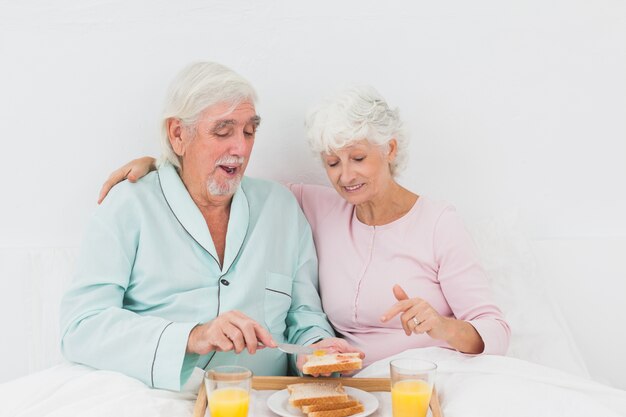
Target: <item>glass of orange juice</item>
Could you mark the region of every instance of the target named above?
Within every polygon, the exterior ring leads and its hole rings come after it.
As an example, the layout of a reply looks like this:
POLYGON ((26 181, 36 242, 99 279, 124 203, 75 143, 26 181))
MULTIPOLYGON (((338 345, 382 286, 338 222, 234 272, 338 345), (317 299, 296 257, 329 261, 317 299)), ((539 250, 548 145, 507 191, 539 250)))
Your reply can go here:
POLYGON ((252 373, 249 369, 239 366, 219 366, 209 370, 205 374, 205 387, 207 392, 208 404, 211 417, 246 417, 249 409, 252 373))
POLYGON ((426 417, 434 383, 437 366, 435 363, 419 359, 405 358, 390 361, 392 408, 393 417, 426 417))

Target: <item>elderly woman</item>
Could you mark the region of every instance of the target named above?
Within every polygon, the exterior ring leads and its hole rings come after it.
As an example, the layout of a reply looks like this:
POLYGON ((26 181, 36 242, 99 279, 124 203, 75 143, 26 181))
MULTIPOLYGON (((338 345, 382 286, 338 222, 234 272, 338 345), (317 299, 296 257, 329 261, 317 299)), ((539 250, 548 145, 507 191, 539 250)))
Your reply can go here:
MULTIPOLYGON (((356 347, 364 351, 366 364, 410 348, 436 346, 455 349, 467 353, 505 354, 511 330, 492 298, 485 274, 476 257, 471 239, 453 207, 416 194, 398 184, 394 178, 405 166, 408 144, 398 112, 390 108, 382 96, 371 87, 354 87, 346 90, 327 100, 309 114, 306 123, 307 133, 312 149, 319 154, 333 188, 311 185, 290 185, 312 228, 319 261, 320 293, 324 310, 336 331, 356 347)), ((103 187, 101 198, 116 181, 144 175, 153 161, 143 158, 132 162, 114 173, 103 187)))
POLYGON ((195 367, 208 368, 224 364, 239 364, 249 368, 257 375, 283 375, 287 373, 288 357, 277 349, 258 349, 260 345, 275 347, 277 342, 331 346, 340 351, 352 350, 344 340, 333 338, 333 331, 323 314, 317 289, 317 261, 310 228, 292 194, 278 184, 244 176, 260 120, 255 110, 256 93, 248 82, 230 69, 215 63, 196 63, 183 70, 173 82, 169 92, 162 121, 164 162, 137 184, 122 183, 96 211, 87 229, 73 283, 63 298, 61 309, 62 350, 67 359, 97 368, 122 372, 157 388, 180 389, 195 367))

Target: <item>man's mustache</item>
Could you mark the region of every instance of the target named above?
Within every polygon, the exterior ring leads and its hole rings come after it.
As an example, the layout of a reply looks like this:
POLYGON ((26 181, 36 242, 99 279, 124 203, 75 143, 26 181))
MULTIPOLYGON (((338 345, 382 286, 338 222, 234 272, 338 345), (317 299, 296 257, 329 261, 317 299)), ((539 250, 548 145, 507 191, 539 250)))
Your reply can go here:
POLYGON ((239 165, 243 164, 243 163, 245 159, 243 156, 235 156, 227 155, 229 156, 224 156, 220 158, 215 162, 215 166, 233 164, 239 164, 239 165))

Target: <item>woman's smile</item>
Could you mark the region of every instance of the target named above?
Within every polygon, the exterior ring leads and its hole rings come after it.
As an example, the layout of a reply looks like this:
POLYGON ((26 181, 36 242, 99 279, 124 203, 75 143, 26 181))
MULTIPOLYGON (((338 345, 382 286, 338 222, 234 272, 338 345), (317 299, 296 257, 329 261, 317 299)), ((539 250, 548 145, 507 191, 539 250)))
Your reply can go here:
POLYGON ((364 188, 365 183, 361 183, 357 184, 348 186, 342 186, 342 187, 346 192, 351 193, 359 191, 363 186, 364 188))

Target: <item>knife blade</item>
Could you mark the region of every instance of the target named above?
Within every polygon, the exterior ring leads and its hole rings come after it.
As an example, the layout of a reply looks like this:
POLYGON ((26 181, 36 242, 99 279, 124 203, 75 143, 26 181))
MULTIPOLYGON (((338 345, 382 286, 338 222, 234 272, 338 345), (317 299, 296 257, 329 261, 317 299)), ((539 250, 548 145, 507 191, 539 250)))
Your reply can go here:
POLYGON ((278 343, 277 346, 278 349, 286 353, 293 354, 312 354, 315 352, 316 348, 310 346, 306 346, 294 344, 282 343, 278 343))

